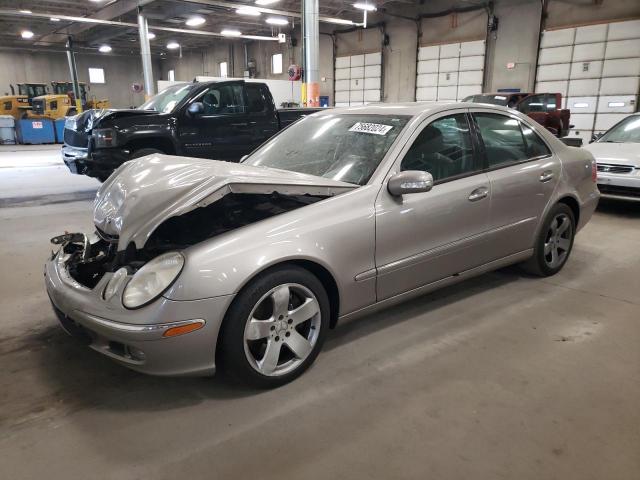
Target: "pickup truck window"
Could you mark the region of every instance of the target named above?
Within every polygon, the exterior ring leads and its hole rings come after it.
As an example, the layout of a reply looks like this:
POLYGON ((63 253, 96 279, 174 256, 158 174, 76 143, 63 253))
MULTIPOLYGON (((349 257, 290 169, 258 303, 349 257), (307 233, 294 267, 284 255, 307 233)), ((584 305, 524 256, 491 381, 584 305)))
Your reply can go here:
POLYGON ((522 101, 517 109, 523 113, 538 112, 554 112, 557 108, 555 98, 553 95, 539 94, 541 95, 533 95, 522 101))
POLYGON ((360 185, 366 184, 391 146, 411 117, 403 115, 374 115, 330 114, 318 116, 308 116, 293 124, 261 147, 246 159, 245 163, 256 166, 263 166, 314 175, 360 185))
POLYGON ((239 84, 234 85, 225 84, 227 85, 213 86, 202 95, 201 100, 204 106, 204 115, 233 114, 245 113, 245 107, 243 97, 243 86, 239 84))
POLYGON ((451 177, 457 177, 480 171, 474 160, 473 149, 468 122, 465 114, 458 114, 437 119, 423 129, 406 154, 401 163, 401 171, 410 170, 419 170, 431 173, 436 182, 445 180, 451 177))
POLYGON ((264 93, 263 88, 259 85, 254 85, 246 84, 247 102, 247 111, 250 113, 261 113, 267 110, 267 100, 264 93))
POLYGON ((152 110, 163 113, 168 113, 172 112, 176 105, 186 97, 193 87, 193 84, 182 84, 171 86, 154 96, 138 108, 141 110, 152 110))

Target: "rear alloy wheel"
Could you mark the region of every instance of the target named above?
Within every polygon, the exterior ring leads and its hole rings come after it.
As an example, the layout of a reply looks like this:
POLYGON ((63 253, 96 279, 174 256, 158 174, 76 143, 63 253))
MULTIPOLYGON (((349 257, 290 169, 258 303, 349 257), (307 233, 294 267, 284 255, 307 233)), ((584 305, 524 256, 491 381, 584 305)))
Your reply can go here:
POLYGON ((250 283, 236 298, 226 318, 221 340, 221 357, 223 368, 242 380, 255 386, 266 388, 278 386, 291 381, 303 372, 316 358, 323 342, 328 323, 329 309, 328 297, 320 281, 308 271, 294 266, 272 270, 250 283))
POLYGON ((532 258, 524 264, 525 269, 531 273, 541 276, 549 276, 553 275, 562 269, 570 254, 573 245, 575 232, 575 219, 572 211, 566 204, 557 204, 551 210, 546 220, 539 233, 532 258))

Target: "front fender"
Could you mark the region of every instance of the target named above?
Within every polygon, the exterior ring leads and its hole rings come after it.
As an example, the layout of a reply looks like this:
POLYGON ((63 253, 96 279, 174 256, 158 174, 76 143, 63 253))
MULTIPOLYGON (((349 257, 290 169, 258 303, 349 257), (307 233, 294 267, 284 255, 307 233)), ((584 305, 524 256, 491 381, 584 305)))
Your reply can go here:
POLYGON ((263 271, 275 265, 294 260, 306 260, 320 265, 330 272, 338 288, 341 300, 340 315, 345 314, 375 302, 375 278, 371 277, 356 282, 355 277, 359 274, 374 269, 375 235, 374 200, 380 186, 363 187, 223 234, 188 248, 183 252, 186 260, 184 268, 179 278, 164 296, 174 300, 199 299, 236 293, 263 271))

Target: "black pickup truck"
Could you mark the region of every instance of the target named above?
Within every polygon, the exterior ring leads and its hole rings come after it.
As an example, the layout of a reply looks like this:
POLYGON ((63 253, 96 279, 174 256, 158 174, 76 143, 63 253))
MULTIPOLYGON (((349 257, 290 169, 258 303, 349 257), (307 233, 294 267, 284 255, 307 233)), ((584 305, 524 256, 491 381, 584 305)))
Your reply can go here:
POLYGON ((276 133, 301 117, 319 110, 311 108, 276 109, 273 98, 266 84, 234 80, 173 85, 158 94, 136 109, 90 110, 66 120, 64 132, 63 160, 72 173, 82 174, 97 178, 103 181, 120 165, 128 160, 155 153, 161 153, 232 161, 236 162, 276 133))

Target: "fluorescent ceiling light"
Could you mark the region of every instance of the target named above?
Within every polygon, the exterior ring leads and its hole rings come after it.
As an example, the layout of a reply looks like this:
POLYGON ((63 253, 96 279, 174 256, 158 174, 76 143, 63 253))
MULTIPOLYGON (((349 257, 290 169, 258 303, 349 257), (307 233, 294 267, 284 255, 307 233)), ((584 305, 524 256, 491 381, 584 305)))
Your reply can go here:
POLYGON ((328 23, 337 24, 348 25, 352 25, 356 24, 353 21, 344 19, 325 17, 323 17, 322 21, 328 23))
POLYGON ((353 4, 354 7, 362 10, 369 11, 376 11, 377 9, 374 5, 367 3, 362 2, 358 2, 358 3, 353 4))
POLYGON ((34 33, 32 31, 28 30, 23 30, 21 33, 21 37, 24 39, 31 39, 34 35, 34 33))
POLYGON ((256 5, 262 5, 260 6, 270 5, 278 2, 281 0, 257 0, 255 1, 256 5))
POLYGON ((50 21, 55 22, 59 22, 60 20, 60 19, 55 17, 51 17, 50 20, 50 21))
POLYGON ((176 42, 169 42, 166 47, 171 50, 178 49, 180 46, 180 44, 176 42))
POLYGON ((99 52, 104 53, 108 53, 112 51, 112 47, 111 47, 108 45, 101 45, 99 48, 99 52))
POLYGON ((226 36, 241 36, 242 34, 239 30, 229 29, 225 29, 220 32, 220 34, 226 36))
POLYGON ((148 39, 151 40, 155 39, 156 38, 156 34, 152 32, 148 32, 148 39))
POLYGON ((261 12, 256 9, 256 8, 248 6, 244 6, 236 9, 236 13, 242 15, 256 16, 260 16, 261 12))
POLYGON ((203 17, 199 16, 189 17, 185 22, 187 26, 195 27, 203 25, 206 21, 203 17))
POLYGON ((27 9, 23 9, 19 10, 20 12, 21 13, 28 14, 32 14, 32 11, 27 9))
POLYGON ((266 19, 266 23, 274 25, 288 25, 288 20, 284 18, 278 17, 270 17, 266 19))

